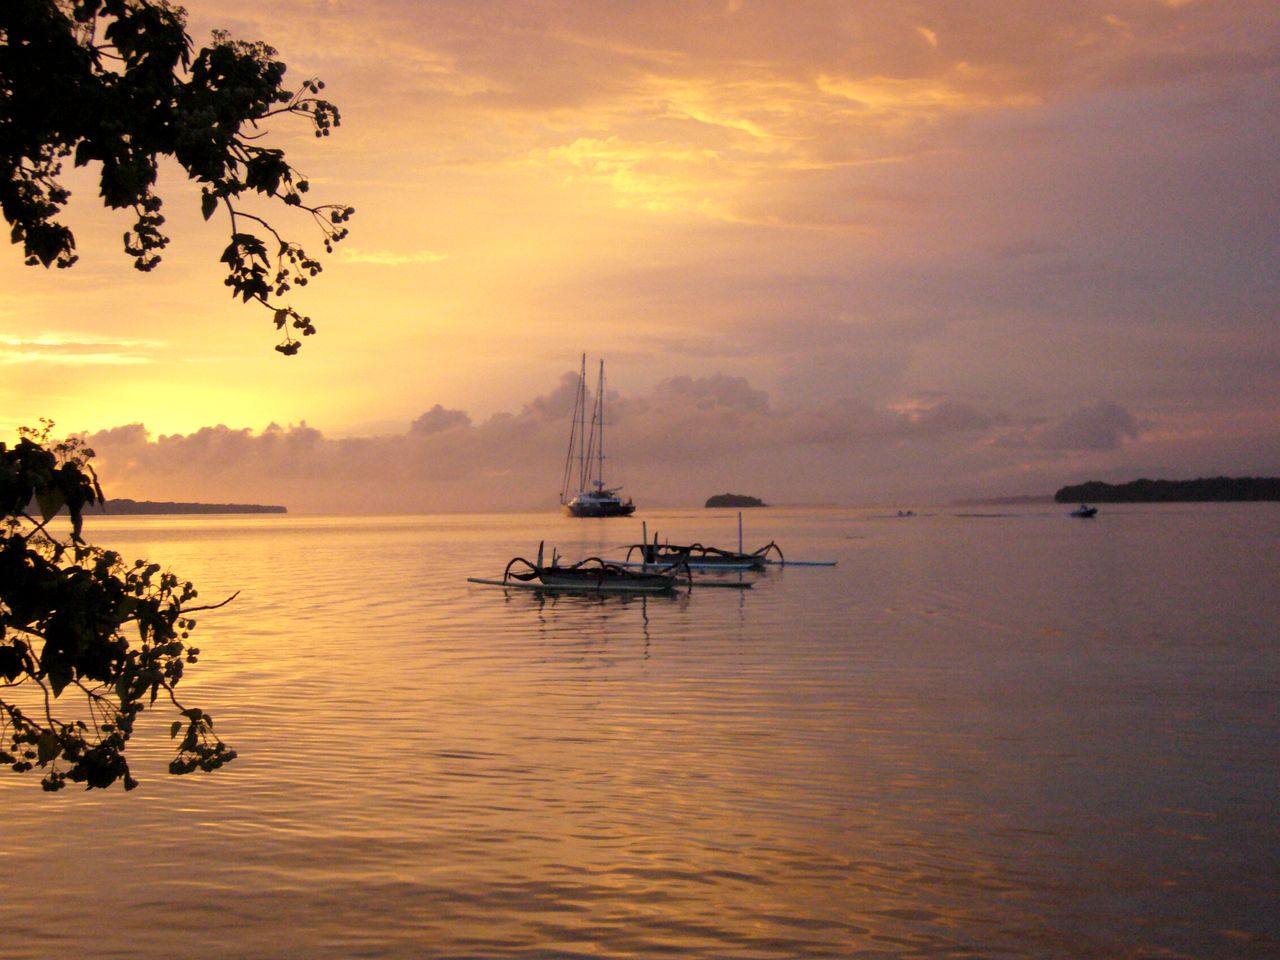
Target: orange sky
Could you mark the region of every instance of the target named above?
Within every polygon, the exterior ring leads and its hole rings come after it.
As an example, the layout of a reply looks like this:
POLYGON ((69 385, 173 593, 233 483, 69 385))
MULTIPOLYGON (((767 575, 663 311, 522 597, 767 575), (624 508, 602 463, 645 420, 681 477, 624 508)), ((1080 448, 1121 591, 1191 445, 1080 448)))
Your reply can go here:
POLYGON ((25 268, 15 247, 0 264, 0 431, 52 416, 62 431, 117 431, 95 438, 109 495, 263 500, 311 510, 536 507, 554 500, 569 416, 562 379, 584 351, 609 363, 615 475, 642 504, 691 504, 729 488, 779 501, 903 501, 1046 491, 1079 479, 1280 472, 1280 394, 1276 265, 1280 260, 1280 22, 1272 2, 1172 0, 1097 2, 594 2, 195 2, 187 4, 197 42, 216 26, 276 45, 294 78, 319 75, 344 114, 336 136, 318 142, 297 128, 276 128, 320 197, 354 205, 353 235, 296 304, 320 327, 297 358, 280 358, 267 315, 229 301, 218 270, 223 225, 201 221, 196 194, 172 172, 162 184, 174 242, 157 272, 138 275, 118 246, 127 221, 96 208, 92 181, 71 179, 80 262, 69 272, 25 268))

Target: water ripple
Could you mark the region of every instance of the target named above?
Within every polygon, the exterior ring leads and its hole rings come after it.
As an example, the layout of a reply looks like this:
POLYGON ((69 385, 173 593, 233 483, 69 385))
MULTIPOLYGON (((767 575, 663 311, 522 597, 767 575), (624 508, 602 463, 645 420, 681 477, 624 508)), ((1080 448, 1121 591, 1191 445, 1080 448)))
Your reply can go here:
MULTIPOLYGON (((620 528, 537 517, 293 518, 105 524, 121 549, 163 558, 215 597, 243 589, 236 603, 204 616, 188 698, 208 708, 242 757, 213 778, 164 778, 169 745, 162 717, 145 718, 134 762, 145 783, 135 795, 70 794, 49 799, 14 778, 0 779, 8 827, 0 864, 23 881, 6 889, 0 956, 313 958, 588 957, 1264 957, 1280 937, 1274 797, 1280 784, 1276 591, 1253 565, 1261 531, 1280 534, 1274 510, 1243 514, 1135 512, 1089 534, 1047 513, 972 520, 941 511, 905 522, 870 514, 778 511, 750 522, 794 556, 839 559, 837 568, 770 568, 749 591, 707 590, 673 598, 549 597, 466 584, 544 539, 570 556, 610 550, 626 536, 620 528)), ((663 527, 717 522, 689 513, 660 517, 663 527)))

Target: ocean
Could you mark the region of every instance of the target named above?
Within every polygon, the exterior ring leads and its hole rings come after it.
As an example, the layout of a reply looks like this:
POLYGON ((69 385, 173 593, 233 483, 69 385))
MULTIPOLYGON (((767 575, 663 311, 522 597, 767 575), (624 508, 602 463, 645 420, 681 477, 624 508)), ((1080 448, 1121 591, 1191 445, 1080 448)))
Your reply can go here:
POLYGON ((89 540, 162 563, 201 587, 200 602, 235 601, 199 617, 200 660, 179 688, 184 700, 207 710, 240 758, 214 775, 168 776, 170 715, 149 716, 130 750, 138 790, 41 792, 36 776, 1 775, 0 958, 236 958, 242 960, 381 958, 1273 958, 1280 952, 1280 504, 1115 505, 1084 521, 1056 505, 895 510, 768 508, 744 513, 746 547, 777 541, 788 559, 837 560, 836 567, 770 567, 748 590, 700 589, 675 597, 561 597, 471 584, 545 544, 565 555, 619 558, 642 534, 736 547, 736 511, 643 511, 632 519, 585 520, 535 513, 393 517, 90 517, 89 540))

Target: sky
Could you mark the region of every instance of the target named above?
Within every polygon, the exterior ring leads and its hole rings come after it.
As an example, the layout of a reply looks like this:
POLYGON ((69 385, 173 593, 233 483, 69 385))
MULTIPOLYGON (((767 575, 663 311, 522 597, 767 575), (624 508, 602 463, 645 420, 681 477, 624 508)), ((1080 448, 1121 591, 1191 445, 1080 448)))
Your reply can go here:
MULTIPOLYGON (((644 506, 688 506, 722 491, 752 494, 772 503, 911 504, 1052 492, 1068 482, 1280 473, 1280 18, 1272 0, 917 0, 672 0, 349 0, 194 0, 186 5, 197 45, 216 27, 275 46, 295 83, 318 76, 342 112, 342 127, 324 141, 285 121, 269 129, 321 198, 355 206, 352 234, 293 303, 319 327, 296 358, 279 356, 269 314, 231 301, 217 267, 227 225, 201 219, 197 191, 167 167, 159 184, 173 241, 157 271, 140 275, 119 247, 127 219, 99 208, 92 179, 68 177, 80 260, 70 271, 25 267, 15 246, 0 263, 0 434, 45 417, 88 438, 109 497, 282 503, 299 512, 539 509, 556 505, 580 356, 607 362, 608 477, 644 506)), ((293 236, 318 248, 305 223, 279 218, 293 236)))

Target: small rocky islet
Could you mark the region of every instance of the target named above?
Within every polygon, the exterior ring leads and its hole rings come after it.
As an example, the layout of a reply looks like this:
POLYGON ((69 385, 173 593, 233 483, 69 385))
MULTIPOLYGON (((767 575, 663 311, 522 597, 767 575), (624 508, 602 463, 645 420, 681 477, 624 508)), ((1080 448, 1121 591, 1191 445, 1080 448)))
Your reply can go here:
POLYGON ((746 495, 729 493, 714 495, 708 498, 705 504, 705 508, 738 508, 761 507, 768 506, 765 502, 758 498, 746 495))

